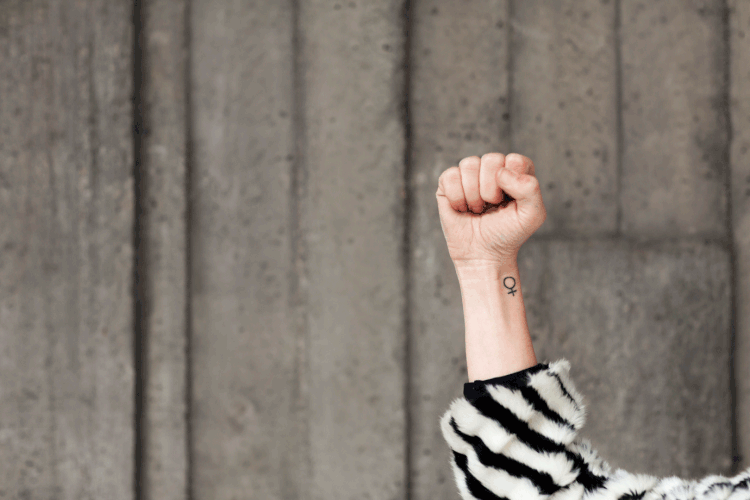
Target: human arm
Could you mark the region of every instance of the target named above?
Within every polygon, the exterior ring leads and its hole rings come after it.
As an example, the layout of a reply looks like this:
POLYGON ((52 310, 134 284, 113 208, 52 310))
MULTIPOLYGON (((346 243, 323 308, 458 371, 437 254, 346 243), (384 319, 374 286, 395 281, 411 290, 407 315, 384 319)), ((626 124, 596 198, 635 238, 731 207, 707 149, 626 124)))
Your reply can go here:
POLYGON ((536 360, 527 324, 517 263, 517 254, 521 245, 547 218, 538 182, 534 175, 534 163, 527 157, 517 154, 488 153, 480 158, 475 156, 464 158, 458 166, 447 169, 440 177, 436 194, 441 224, 460 284, 464 311, 467 368, 470 380, 495 377, 535 365, 536 360))
POLYGON ((463 499, 522 500, 547 499, 656 500, 750 500, 750 468, 732 479, 715 474, 695 481, 674 477, 659 478, 645 474, 635 474, 619 469, 614 471, 578 433, 585 422, 585 405, 569 376, 570 364, 564 359, 551 363, 536 363, 526 321, 515 260, 519 247, 543 222, 545 212, 531 161, 519 155, 497 156, 505 164, 496 169, 491 156, 486 163, 483 158, 470 157, 442 174, 437 194, 441 223, 460 283, 464 308, 468 382, 464 387, 464 396, 453 401, 440 420, 441 431, 451 450, 450 462, 458 489, 463 499), (519 293, 502 295, 505 274, 514 276, 519 293), (510 195, 510 203, 498 203, 501 189, 510 195), (509 175, 501 169, 513 168, 516 173, 509 175), (487 203, 497 205, 487 210, 487 203))

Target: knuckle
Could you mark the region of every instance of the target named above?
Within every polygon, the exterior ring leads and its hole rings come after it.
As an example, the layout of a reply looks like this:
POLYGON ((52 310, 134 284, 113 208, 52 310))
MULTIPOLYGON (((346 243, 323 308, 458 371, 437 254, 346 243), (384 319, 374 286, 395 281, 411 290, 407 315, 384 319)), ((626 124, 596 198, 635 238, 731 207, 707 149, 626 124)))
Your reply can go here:
POLYGON ((446 181, 451 182, 460 182, 461 180, 461 176, 460 171, 458 166, 453 166, 446 170, 446 181))
POLYGON ((532 173, 534 172, 534 166, 532 160, 526 156, 522 155, 518 153, 511 153, 506 156, 506 163, 514 165, 521 167, 523 172, 532 173))
POLYGON ((458 166, 453 166, 443 171, 439 177, 438 182, 438 193, 445 190, 446 186, 461 182, 460 172, 458 166))
POLYGON ((482 161, 489 159, 504 159, 505 157, 506 156, 501 153, 497 152, 491 152, 484 154, 481 158, 482 161))
POLYGON ((444 182, 448 179, 454 174, 457 169, 458 168, 454 166, 446 169, 441 173, 439 177, 438 182, 444 182))
POLYGON ((470 156, 462 159, 459 163, 459 168, 469 168, 478 167, 481 161, 479 157, 475 156, 470 156))
POLYGON ((526 189, 530 190, 535 192, 540 190, 540 187, 538 179, 535 176, 527 174, 519 175, 519 182, 520 182, 526 185, 526 189))

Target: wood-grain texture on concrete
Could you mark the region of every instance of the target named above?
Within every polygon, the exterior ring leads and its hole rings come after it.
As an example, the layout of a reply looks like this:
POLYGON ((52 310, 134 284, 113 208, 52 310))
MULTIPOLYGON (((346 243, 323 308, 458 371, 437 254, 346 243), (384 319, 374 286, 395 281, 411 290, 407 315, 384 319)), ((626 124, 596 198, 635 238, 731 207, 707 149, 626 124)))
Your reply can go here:
POLYGON ((549 216, 537 234, 613 234, 617 231, 618 213, 617 53, 615 43, 615 1, 569 0, 554 2, 544 0, 514 1, 511 24, 512 30, 510 122, 513 151, 526 155, 534 161, 549 216))
POLYGON ((494 151, 509 152, 508 78, 509 44, 508 3, 504 0, 485 0, 473 2, 470 9, 462 2, 431 0, 413 3, 411 13, 411 78, 410 115, 412 139, 411 174, 412 205, 410 238, 411 244, 411 375, 410 386, 412 499, 417 500, 455 499, 456 494, 453 476, 448 461, 448 449, 440 432, 438 419, 453 398, 459 396, 467 378, 464 345, 462 302, 454 267, 449 257, 439 220, 435 194, 440 174, 466 156, 483 154, 494 151))
POLYGON ((750 2, 735 0, 729 2, 730 42, 730 100, 732 139, 730 162, 732 230, 735 250, 736 315, 735 336, 735 366, 737 435, 740 460, 737 465, 740 471, 750 466, 750 2))
POLYGON ((687 2, 676 0, 635 0, 621 2, 622 112, 623 134, 622 186, 619 199, 622 206, 622 230, 625 234, 649 238, 677 237, 696 234, 717 237, 727 237, 726 149, 728 142, 728 127, 725 108, 726 79, 725 70, 727 51, 724 32, 724 2, 720 0, 702 0, 687 2))
POLYGON ((299 2, 299 46, 302 135, 300 166, 303 172, 299 205, 301 234, 304 239, 303 274, 309 371, 303 375, 309 384, 309 428, 311 471, 308 494, 311 499, 352 498, 406 498, 406 463, 405 360, 403 248, 405 141, 404 106, 404 5, 402 0, 342 1, 319 0, 299 2))
POLYGON ((143 351, 141 366, 145 395, 141 412, 142 432, 141 493, 144 500, 186 500, 188 493, 188 438, 187 433, 186 350, 187 346, 186 317, 187 284, 186 267, 186 129, 186 64, 187 60, 186 31, 186 1, 156 0, 143 3, 140 12, 141 85, 140 90, 140 156, 138 170, 139 263, 138 268, 141 305, 140 328, 143 351))
POLYGON ((702 240, 640 245, 623 241, 555 241, 534 243, 547 246, 542 250, 523 250, 530 255, 547 253, 544 273, 533 275, 525 265, 521 269, 522 276, 532 276, 523 290, 532 289, 537 302, 542 305, 547 317, 529 322, 539 328, 540 339, 534 344, 538 359, 551 361, 565 356, 572 364, 571 375, 588 406, 587 423, 580 435, 590 438, 597 451, 613 465, 633 472, 694 477, 731 472, 731 435, 730 358, 731 260, 724 246, 702 240))
POLYGON ((134 494, 133 317, 132 286, 133 271, 132 84, 132 5, 124 0, 86 1, 0 2, 0 305, 0 471, 0 495, 5 498, 50 498, 69 500, 85 498, 132 499, 134 494))
POLYGON ((306 498, 307 482, 304 469, 309 450, 305 428, 307 404, 303 390, 309 376, 305 366, 304 338, 297 336, 293 287, 296 271, 293 252, 295 194, 291 192, 294 155, 294 105, 293 13, 291 1, 259 2, 195 0, 190 7, 192 141, 191 174, 191 364, 192 492, 195 499, 229 500, 234 499, 306 498))

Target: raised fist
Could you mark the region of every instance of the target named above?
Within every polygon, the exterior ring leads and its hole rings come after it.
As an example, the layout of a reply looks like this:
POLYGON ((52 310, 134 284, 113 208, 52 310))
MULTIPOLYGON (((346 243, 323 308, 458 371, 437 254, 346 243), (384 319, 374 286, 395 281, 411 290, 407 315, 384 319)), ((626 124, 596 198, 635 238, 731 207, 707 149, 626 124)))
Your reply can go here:
POLYGON ((467 265, 504 264, 515 261, 520 246, 546 221, 546 210, 543 203, 539 183, 534 174, 534 163, 527 157, 517 154, 488 153, 481 157, 473 156, 464 158, 458 165, 448 168, 440 175, 436 195, 442 229, 447 243, 450 256, 456 266, 467 265))

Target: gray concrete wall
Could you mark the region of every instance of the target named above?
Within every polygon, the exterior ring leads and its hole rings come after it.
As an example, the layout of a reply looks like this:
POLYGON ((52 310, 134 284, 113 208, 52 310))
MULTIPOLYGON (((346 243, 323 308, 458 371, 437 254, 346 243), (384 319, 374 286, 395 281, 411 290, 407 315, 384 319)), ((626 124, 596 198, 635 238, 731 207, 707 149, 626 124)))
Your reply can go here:
POLYGON ((540 360, 569 359, 590 411, 585 434, 612 464, 638 472, 689 477, 732 473, 750 466, 750 66, 750 4, 742 0, 468 0, 288 0, 273 2, 226 0, 150 0, 145 2, 12 0, 0 3, 0 451, 0 498, 286 499, 448 499, 457 497, 437 419, 467 381, 460 291, 439 224, 434 196, 439 174, 463 157, 493 151, 522 153, 534 159, 549 217, 519 255, 529 325, 540 360))
POLYGON ((132 7, 124 0, 96 0, 80 2, 3 2, 0 6, 0 451, 0 490, 4 499, 57 498, 61 499, 106 498, 126 500, 133 499, 135 466, 134 385, 133 227, 134 213, 132 106, 132 7))
POLYGON ((735 368, 737 448, 741 458, 738 464, 742 467, 750 467, 750 84, 750 3, 739 0, 729 1, 729 32, 730 54, 729 70, 730 76, 729 100, 732 138, 729 151, 730 178, 729 187, 733 257, 734 307, 735 335, 734 364, 735 368))

